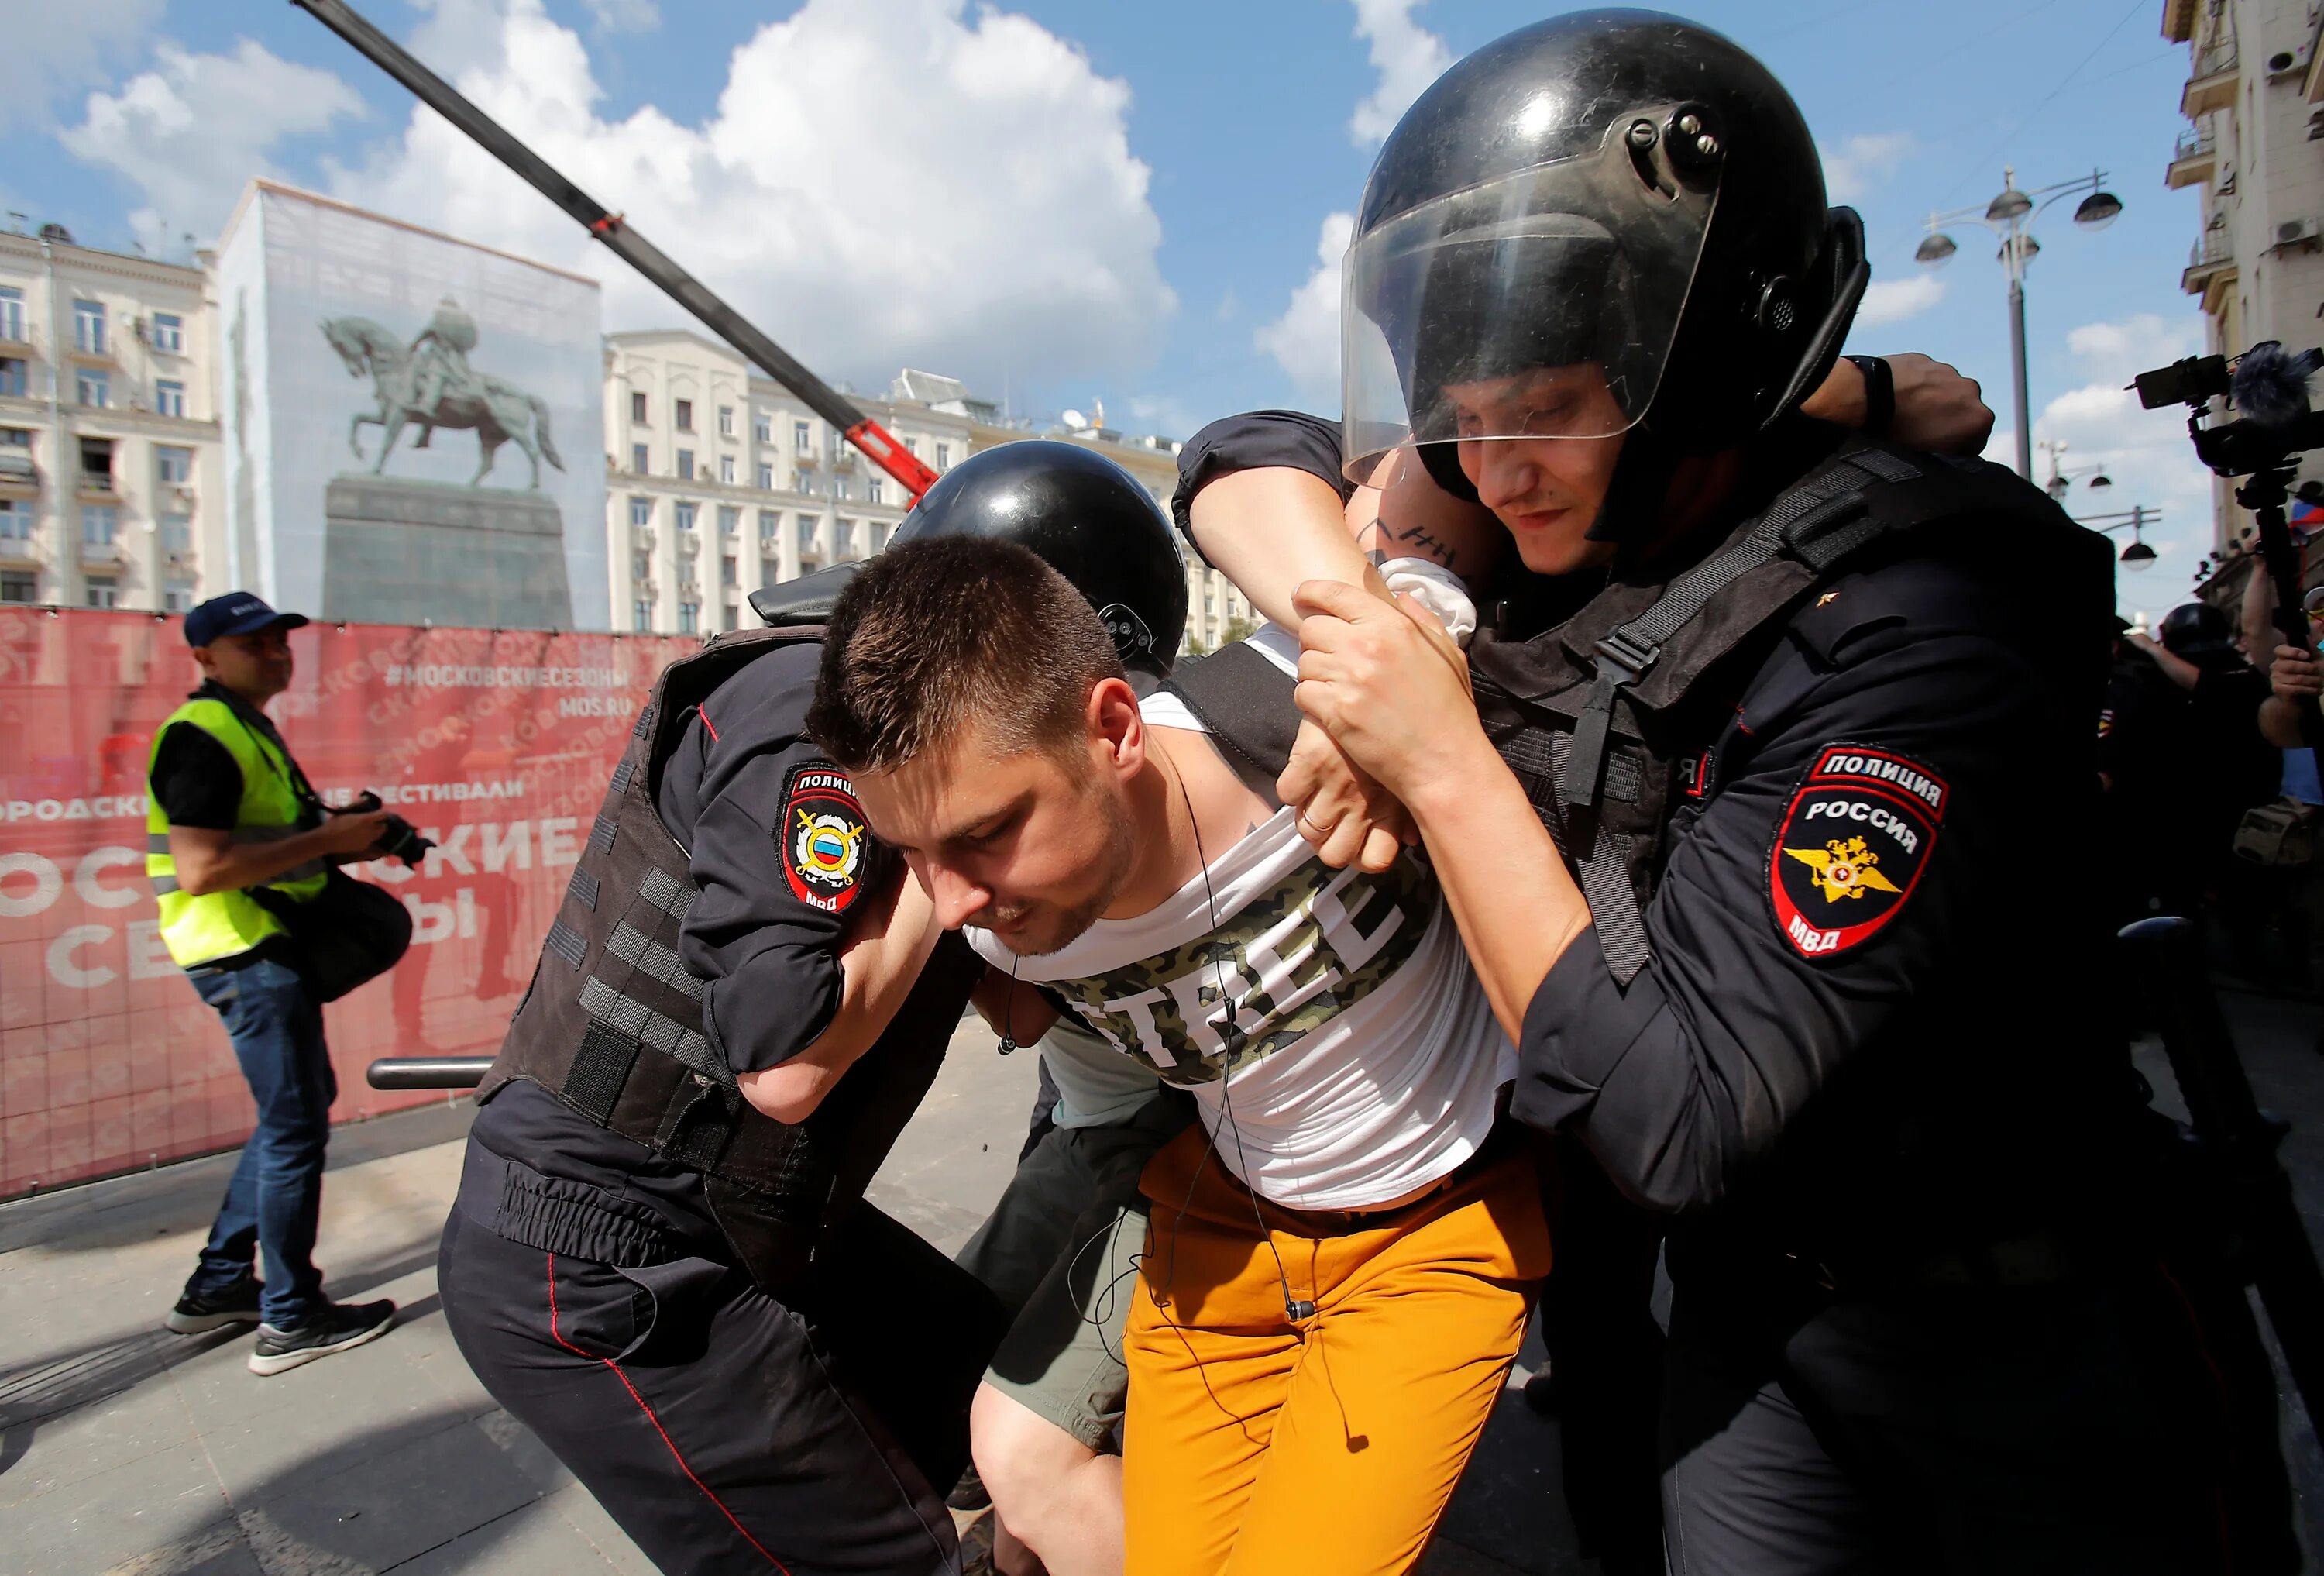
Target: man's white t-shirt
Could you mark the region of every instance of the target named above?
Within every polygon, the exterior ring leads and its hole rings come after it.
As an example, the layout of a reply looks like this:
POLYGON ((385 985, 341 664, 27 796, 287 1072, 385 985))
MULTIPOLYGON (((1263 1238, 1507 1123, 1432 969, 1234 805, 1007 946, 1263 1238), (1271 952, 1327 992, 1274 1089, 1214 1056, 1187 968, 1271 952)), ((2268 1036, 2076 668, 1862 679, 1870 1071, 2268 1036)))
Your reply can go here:
MULTIPOLYGON (((1054 991, 1106 1042, 1194 1094, 1221 1160, 1259 1195, 1292 1208, 1348 1210, 1388 1204, 1442 1179, 1475 1152, 1493 1125, 1499 1087, 1515 1077, 1515 1053, 1494 1020, 1434 879, 1409 853, 1379 876, 1324 867, 1297 832, 1295 812, 1287 806, 1212 859, 1208 869, 1147 915, 1102 920, 1056 954, 1019 958, 988 931, 967 930, 970 944, 991 963, 1054 991)), ((1140 709, 1149 725, 1202 733, 1204 724, 1167 692, 1148 698, 1140 709)), ((1271 628, 1252 641, 1281 665, 1285 654, 1267 648, 1271 628)))

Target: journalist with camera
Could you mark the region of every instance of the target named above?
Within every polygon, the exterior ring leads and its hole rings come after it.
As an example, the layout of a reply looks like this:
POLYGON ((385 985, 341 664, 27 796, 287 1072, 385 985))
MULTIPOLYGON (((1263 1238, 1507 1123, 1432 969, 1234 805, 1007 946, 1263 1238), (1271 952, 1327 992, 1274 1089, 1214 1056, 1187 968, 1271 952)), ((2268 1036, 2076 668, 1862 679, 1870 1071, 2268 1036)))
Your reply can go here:
POLYGON ((431 844, 371 796, 340 814, 324 806, 263 707, 289 687, 294 669, 288 632, 309 622, 238 591, 203 603, 186 616, 185 633, 204 680, 157 732, 149 763, 147 869, 159 905, 161 934, 173 959, 224 1021, 256 1105, 256 1120, 197 1267, 166 1323, 179 1334, 257 1323, 250 1371, 268 1376, 377 1338, 394 1320, 392 1301, 344 1305, 327 1299, 313 1258, 335 1077, 325 1040, 322 1005, 392 965, 410 942, 410 916, 387 894, 337 872, 338 864, 389 855, 414 864, 431 844), (267 1280, 254 1275, 254 1253, 263 1248, 267 1280))

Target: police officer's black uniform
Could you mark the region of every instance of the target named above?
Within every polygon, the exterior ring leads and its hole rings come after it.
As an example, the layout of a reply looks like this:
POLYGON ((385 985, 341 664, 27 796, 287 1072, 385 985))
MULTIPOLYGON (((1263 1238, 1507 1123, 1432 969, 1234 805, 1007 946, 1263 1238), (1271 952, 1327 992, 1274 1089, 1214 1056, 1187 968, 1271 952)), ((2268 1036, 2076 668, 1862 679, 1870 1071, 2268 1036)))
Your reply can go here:
MULTIPOLYGON (((967 1461, 966 1405, 1001 1330, 999 1304, 976 1281, 862 1199, 864 1189, 932 1081, 982 965, 954 935, 942 939, 893 1020, 801 1124, 776 1123, 743 1101, 736 1079, 793 1058, 825 1033, 841 998, 839 945, 856 909, 907 874, 869 831, 850 785, 805 734, 822 649, 819 625, 844 571, 753 595, 775 627, 723 638, 661 675, 620 763, 481 1101, 438 1270, 446 1315, 464 1354, 496 1399, 540 1435, 648 1554, 668 1571, 936 1572, 959 1569, 952 1523, 939 1498, 967 1461)), ((1072 445, 1013 444, 963 462, 923 498, 897 540, 934 534, 999 535, 1022 542, 1059 569, 1105 616, 1127 665, 1167 672, 1185 619, 1184 572, 1155 503, 1119 465, 1072 445)))
MULTIPOLYGON (((1447 486, 1464 489, 1436 390, 1540 367, 1603 364, 1637 402, 1599 532, 1627 543, 1601 587, 1518 587, 1469 653, 1481 718, 1572 867, 1594 921, 1542 981, 1525 1021, 1515 1113, 1581 1141, 1626 1194, 1674 1217, 1662 1447, 1666 1556, 1674 1571, 2183 1571, 2221 1569, 2226 1405, 2200 1341, 2250 1346, 2248 1325, 2199 1332, 2145 1224, 2154 1175, 2127 1061, 2080 1000, 2099 974, 2090 728, 2104 680, 2108 584, 2104 547, 1997 467, 1861 445, 1776 417, 1827 371, 1863 280, 1854 215, 1824 215, 1812 143, 1779 85, 1724 40, 1668 19, 1617 12, 1543 23, 1488 46, 1440 79, 1382 149, 1350 256, 1351 310, 1381 330, 1387 355, 1351 362, 1346 454, 1306 469, 1366 463, 1401 429, 1447 486), (1741 448, 1746 465, 1725 514, 1675 546, 1644 543, 1674 460, 1690 449, 1741 448), (1704 217, 1691 239, 1671 217, 1692 199, 1704 217), (1684 305, 1653 300, 1658 266, 1684 305), (1410 408, 1383 420, 1380 387, 1410 408)), ((1217 430, 1188 446, 1187 471, 1236 469, 1217 430)), ((1254 449, 1283 464, 1290 422, 1254 449)))

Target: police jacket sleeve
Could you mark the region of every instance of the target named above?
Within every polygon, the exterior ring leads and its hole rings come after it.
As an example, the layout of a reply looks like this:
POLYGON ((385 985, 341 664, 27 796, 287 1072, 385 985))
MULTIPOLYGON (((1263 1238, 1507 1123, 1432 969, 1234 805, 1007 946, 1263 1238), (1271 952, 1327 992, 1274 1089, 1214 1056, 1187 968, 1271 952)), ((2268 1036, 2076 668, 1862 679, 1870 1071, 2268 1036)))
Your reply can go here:
POLYGON ((1712 757, 1708 800, 1674 816, 1663 876, 1644 912, 1653 958, 1625 990, 1609 972, 1593 929, 1567 947, 1535 993, 1523 1027, 1514 1111, 1531 1124, 1577 1132, 1623 1190, 1653 1207, 1677 1212, 1714 1203, 1766 1154, 1842 1067, 1901 1025, 1959 1005, 1974 990, 1997 1015, 2012 1006, 1993 997, 2008 969, 1962 966, 1978 935, 2011 931, 1996 911, 2025 899, 2024 806, 2044 794, 2089 796, 2089 696, 2079 707, 2050 696, 2035 663, 1979 631, 1975 615, 1937 629, 1882 600, 1895 588, 1860 576, 1840 583, 1836 599, 1872 616, 1858 624, 1804 615, 1750 686, 1712 757))
POLYGON ((669 770, 678 775, 697 760, 700 776, 688 847, 697 896, 680 931, 679 961, 704 983, 703 1017, 706 1037, 737 1074, 764 1071, 797 1055, 822 1034, 839 1006, 844 983, 838 952, 852 900, 881 877, 891 859, 872 843, 848 794, 833 792, 829 784, 844 780, 798 729, 802 705, 736 705, 748 698, 730 684, 710 698, 708 728, 698 718, 669 770), (785 823, 800 813, 848 822, 841 831, 853 840, 839 863, 809 880, 792 869, 796 829, 785 823))
POLYGON ((1292 410, 1268 410, 1225 418, 1204 427, 1182 448, 1179 458, 1179 483, 1173 498, 1173 518, 1190 546, 1194 546, 1189 515, 1194 498, 1209 482, 1242 470, 1273 467, 1295 468, 1312 474, 1333 487, 1344 502, 1352 496, 1353 485, 1341 475, 1342 433, 1341 422, 1292 410))

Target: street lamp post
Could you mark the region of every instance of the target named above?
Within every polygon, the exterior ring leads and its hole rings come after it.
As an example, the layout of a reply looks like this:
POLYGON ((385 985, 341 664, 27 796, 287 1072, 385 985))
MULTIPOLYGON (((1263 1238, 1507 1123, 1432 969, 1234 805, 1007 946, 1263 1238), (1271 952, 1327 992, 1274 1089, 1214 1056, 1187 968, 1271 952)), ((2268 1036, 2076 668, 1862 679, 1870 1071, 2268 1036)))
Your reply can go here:
POLYGON ((2135 506, 2130 510, 2098 515, 2078 517, 2076 522, 2103 534, 2128 529, 2132 538, 2119 554, 2119 561, 2125 569, 2135 573, 2152 568, 2157 556, 2152 546, 2143 541, 2142 531, 2144 527, 2159 525, 2163 513, 2159 507, 2135 506))
POLYGON ((2074 222, 2094 229, 2103 227, 2119 215, 2123 204, 2104 188, 2105 171, 2028 191, 2015 187, 2014 168, 2006 168, 2004 190, 1982 208, 1969 207, 1930 216, 1927 233, 1916 249, 1915 260, 1924 265, 1938 266, 1954 255, 1958 246, 1941 226, 1963 222, 1981 224, 2003 238, 1999 256, 2007 271, 2015 418, 2016 467, 2021 476, 2033 479, 2033 446, 2030 426, 2024 288, 2026 269, 2041 247, 2031 231, 2031 222, 2053 202, 2078 192, 2087 193, 2074 213, 2074 222))

